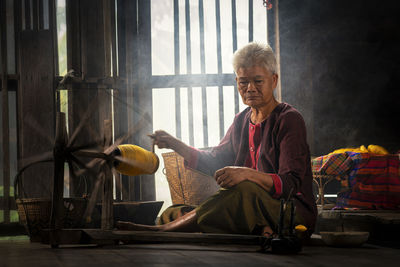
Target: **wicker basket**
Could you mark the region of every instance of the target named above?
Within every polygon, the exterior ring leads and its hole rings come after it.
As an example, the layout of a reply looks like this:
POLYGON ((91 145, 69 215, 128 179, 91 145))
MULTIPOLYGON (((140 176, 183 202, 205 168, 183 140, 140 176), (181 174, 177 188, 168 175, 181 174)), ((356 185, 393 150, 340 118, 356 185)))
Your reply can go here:
POLYGON ((210 196, 217 192, 219 187, 213 177, 197 172, 197 171, 185 168, 183 158, 175 152, 171 152, 162 154, 164 161, 165 174, 169 184, 170 192, 173 204, 199 205, 210 196))
MULTIPOLYGON (((32 242, 40 242, 42 239, 41 230, 49 227, 51 212, 51 200, 43 198, 28 198, 24 199, 17 199, 16 201, 20 223, 24 225, 29 235, 32 242)), ((64 198, 64 202, 63 227, 66 228, 78 228, 83 226, 83 215, 86 209, 87 200, 84 198, 64 198)))

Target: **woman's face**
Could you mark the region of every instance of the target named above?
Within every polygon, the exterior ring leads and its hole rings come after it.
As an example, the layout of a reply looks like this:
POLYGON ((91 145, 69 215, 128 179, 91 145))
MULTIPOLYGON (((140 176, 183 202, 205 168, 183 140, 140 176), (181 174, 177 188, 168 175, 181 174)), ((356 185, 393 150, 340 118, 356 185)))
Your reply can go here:
POLYGON ((256 66, 246 68, 239 68, 236 74, 236 78, 238 89, 243 101, 243 103, 253 108, 259 108, 274 103, 275 99, 273 95, 273 92, 277 85, 278 75, 272 73, 264 67, 256 66))

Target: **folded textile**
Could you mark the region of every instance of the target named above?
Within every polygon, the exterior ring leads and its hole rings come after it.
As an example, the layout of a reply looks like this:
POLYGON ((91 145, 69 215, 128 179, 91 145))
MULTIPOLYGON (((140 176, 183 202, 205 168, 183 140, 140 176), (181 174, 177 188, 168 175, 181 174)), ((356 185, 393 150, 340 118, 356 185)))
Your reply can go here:
POLYGON ((337 198, 336 208, 383 209, 400 209, 400 162, 399 155, 386 155, 367 153, 350 152, 348 151, 344 153, 332 154, 319 157, 312 160, 312 170, 314 174, 333 175, 337 177, 337 179, 342 181, 342 186, 345 185, 347 189, 338 193, 337 198))
POLYGON ((347 153, 342 153, 338 154, 331 154, 319 157, 312 160, 312 172, 316 174, 328 175, 337 176, 338 180, 341 177, 347 177, 347 174, 353 165, 353 160, 349 157, 347 153))
POLYGON ((398 155, 381 155, 365 153, 359 153, 349 152, 348 155, 353 161, 353 165, 347 177, 348 183, 348 190, 338 193, 337 200, 337 208, 344 208, 348 207, 364 209, 400 209, 400 163, 398 155))

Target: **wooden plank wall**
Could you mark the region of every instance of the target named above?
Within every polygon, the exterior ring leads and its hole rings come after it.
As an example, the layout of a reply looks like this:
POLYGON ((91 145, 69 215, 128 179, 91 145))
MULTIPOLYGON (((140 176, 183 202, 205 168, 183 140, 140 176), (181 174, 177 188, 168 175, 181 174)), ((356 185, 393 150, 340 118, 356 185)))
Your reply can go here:
MULTIPOLYGON (((20 85, 18 93, 18 118, 19 140, 19 159, 25 159, 35 156, 47 151, 52 150, 54 137, 54 115, 55 111, 54 96, 54 86, 53 82, 54 76, 53 53, 53 36, 51 30, 23 30, 20 34, 20 65, 20 85)), ((51 164, 46 164, 39 166, 35 166, 24 172, 23 179, 24 189, 28 197, 51 197, 51 190, 53 171, 51 164)))
POLYGON ((16 37, 20 24, 16 18, 19 11, 19 1, 0 0, 0 14, 1 56, 0 79, 1 97, 2 115, 0 131, 1 140, 0 141, 0 150, 2 161, 1 179, 0 183, 4 189, 3 194, 0 198, 0 209, 4 214, 2 227, 9 229, 14 229, 15 224, 11 226, 10 221, 11 217, 9 212, 16 209, 14 197, 12 195, 13 168, 14 164, 13 151, 17 142, 17 138, 15 134, 16 130, 14 124, 13 117, 16 107, 14 102, 9 102, 10 96, 16 93, 18 86, 18 75, 16 75, 17 60, 16 55, 18 44, 16 37))
MULTIPOLYGON (((139 0, 132 1, 120 0, 116 2, 119 11, 117 19, 119 28, 114 29, 114 1, 108 0, 99 1, 91 0, 78 1, 66 0, 67 22, 68 69, 74 69, 77 76, 82 78, 82 82, 89 80, 101 80, 113 75, 115 79, 128 80, 128 85, 115 91, 114 105, 115 109, 115 132, 117 136, 124 134, 146 114, 151 118, 151 77, 150 2, 139 0), (115 30, 118 36, 118 53, 116 47, 115 30), (118 55, 118 67, 116 63, 116 54, 118 55)), ((25 159, 52 149, 54 140, 55 91, 56 87, 54 80, 57 74, 57 57, 53 15, 55 10, 54 1, 48 1, 50 22, 49 28, 45 29, 42 1, 22 1, 17 1, 19 22, 21 26, 18 32, 19 74, 20 82, 18 90, 18 121, 19 159, 25 159)), ((111 91, 103 89, 84 89, 79 87, 69 91, 68 123, 70 135, 77 127, 88 107, 93 107, 90 118, 78 135, 76 145, 85 144, 99 138, 103 128, 103 120, 111 119, 111 91)), ((50 163, 48 166, 38 166, 26 171, 24 178, 24 187, 30 197, 50 197, 53 173, 53 169, 50 163)), ((155 188, 154 175, 135 177, 123 177, 122 181, 123 187, 118 198, 128 200, 155 200, 155 188)), ((152 132, 152 123, 149 119, 146 127, 141 128, 129 142, 151 150, 150 141, 147 134, 152 132)), ((92 188, 93 179, 89 180, 87 186, 78 187, 85 184, 75 180, 71 186, 72 195, 81 195, 92 188)))
MULTIPOLYGON (((118 12, 117 17, 117 29, 115 25, 115 10, 114 2, 109 0, 98 1, 92 0, 71 1, 67 1, 68 69, 74 69, 83 82, 89 79, 100 80, 111 76, 116 80, 127 81, 126 85, 115 89, 114 93, 115 97, 111 99, 111 90, 74 88, 69 93, 69 128, 70 134, 76 129, 84 113, 90 106, 94 107, 89 120, 78 136, 78 144, 84 144, 99 137, 98 133, 103 132, 103 120, 111 119, 111 101, 113 101, 114 109, 114 116, 115 138, 120 137, 133 127, 146 115, 151 119, 152 111, 151 76, 150 1, 134 1, 120 0, 116 2, 118 12), (116 40, 115 34, 118 34, 118 48, 116 40)), ((117 200, 155 200, 155 188, 154 175, 133 177, 117 177, 116 182, 122 185, 122 189, 117 189, 117 200)), ((150 150, 151 143, 147 135, 152 132, 152 123, 149 119, 146 127, 142 127, 131 139, 125 142, 136 144, 150 150)), ((75 181, 73 190, 77 196, 83 193, 84 188, 78 188, 79 181, 75 181)), ((89 189, 93 186, 89 184, 89 189)))
MULTIPOLYGON (((124 62, 127 79, 127 86, 126 93, 128 105, 126 107, 128 128, 131 128, 147 114, 151 119, 152 115, 151 61, 151 23, 150 1, 140 0, 134 1, 124 0, 125 4, 124 13, 120 15, 125 17, 125 31, 121 32, 125 40, 125 49, 126 55, 121 55, 126 57, 124 62)), ((155 182, 154 175, 141 175, 131 179, 129 183, 130 198, 133 200, 155 200, 155 182)), ((130 142, 139 145, 146 149, 151 150, 151 143, 147 135, 153 131, 152 126, 152 121, 148 121, 145 127, 140 128, 130 142)))
MULTIPOLYGON (((53 1, 42 2, 43 1, 25 1, 22 9, 21 1, 17 1, 16 14, 17 25, 21 24, 17 31, 19 60, 18 69, 20 80, 17 97, 18 113, 18 158, 23 160, 35 156, 39 155, 44 152, 52 150, 54 141, 55 115, 55 108, 54 79, 56 72, 55 58, 54 23, 53 1), (48 14, 44 14, 44 10, 43 2, 48 8, 48 14), (45 26, 44 17, 49 18, 45 26)), ((53 174, 53 169, 51 164, 42 164, 31 168, 24 172, 23 178, 24 190, 27 194, 27 197, 51 197, 51 190, 53 174)))
MULTIPOLYGON (((68 66, 68 70, 73 69, 83 80, 92 78, 99 79, 110 76, 111 72, 110 67, 110 44, 108 36, 109 32, 105 32, 103 5, 109 1, 84 0, 86 1, 66 1, 67 7, 67 24, 68 66)), ((89 89, 75 88, 68 93, 69 127, 70 134, 78 127, 83 115, 90 109, 90 116, 81 130, 78 135, 76 145, 83 145, 100 138, 103 131, 103 121, 107 119, 111 119, 111 96, 109 91, 101 89, 89 89)), ((80 196, 88 190, 90 191, 94 184, 94 176, 87 180, 88 183, 86 189, 83 183, 78 180, 71 182, 71 191, 73 195, 80 196)))

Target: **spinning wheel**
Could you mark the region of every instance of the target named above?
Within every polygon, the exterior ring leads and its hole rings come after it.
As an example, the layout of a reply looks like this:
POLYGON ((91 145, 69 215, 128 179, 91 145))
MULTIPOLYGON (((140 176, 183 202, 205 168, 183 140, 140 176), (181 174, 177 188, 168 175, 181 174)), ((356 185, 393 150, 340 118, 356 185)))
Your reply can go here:
MULTIPOLYGON (((83 217, 86 221, 90 220, 97 198, 98 193, 102 191, 102 204, 101 229, 110 231, 113 227, 113 174, 117 175, 117 171, 115 166, 122 163, 133 168, 139 167, 141 163, 133 158, 125 158, 115 153, 114 152, 121 143, 128 139, 146 124, 150 119, 149 115, 145 114, 139 122, 123 136, 112 143, 112 125, 110 120, 104 121, 104 132, 102 140, 99 139, 82 146, 76 146, 75 142, 78 135, 88 118, 91 111, 89 108, 76 129, 69 138, 66 130, 65 113, 58 113, 56 119, 56 133, 53 150, 25 160, 24 167, 19 171, 15 180, 16 195, 21 196, 26 196, 22 185, 21 174, 29 167, 42 162, 54 162, 54 177, 50 225, 50 242, 52 246, 57 246, 60 242, 55 231, 63 229, 62 219, 64 210, 63 203, 64 177, 64 163, 68 163, 70 177, 75 178, 87 174, 89 174, 96 178, 94 187, 92 192, 85 212, 83 217), (81 158, 93 159, 86 164, 81 158)), ((35 125, 34 120, 29 120, 33 128, 39 130, 40 128, 35 125)))

